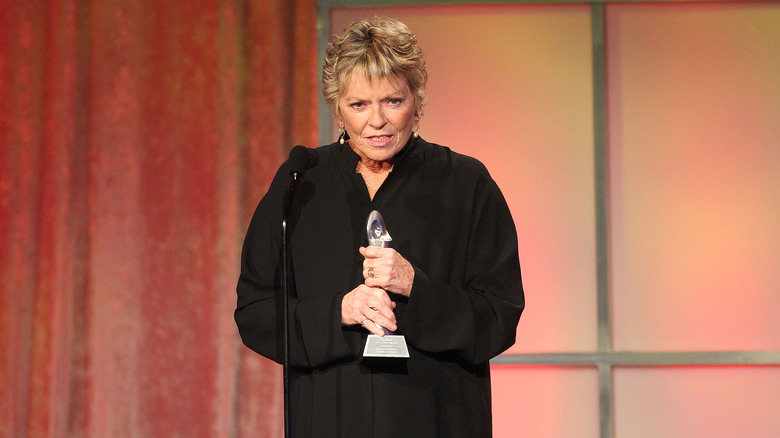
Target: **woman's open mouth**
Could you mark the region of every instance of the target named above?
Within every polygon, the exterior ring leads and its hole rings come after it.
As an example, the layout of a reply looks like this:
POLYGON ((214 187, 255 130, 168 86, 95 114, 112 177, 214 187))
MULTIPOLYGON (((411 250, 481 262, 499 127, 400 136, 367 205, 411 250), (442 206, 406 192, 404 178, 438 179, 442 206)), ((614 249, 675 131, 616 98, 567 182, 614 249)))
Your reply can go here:
POLYGON ((366 140, 373 146, 378 147, 382 147, 387 145, 393 137, 392 135, 385 135, 381 136, 374 136, 366 137, 366 140))

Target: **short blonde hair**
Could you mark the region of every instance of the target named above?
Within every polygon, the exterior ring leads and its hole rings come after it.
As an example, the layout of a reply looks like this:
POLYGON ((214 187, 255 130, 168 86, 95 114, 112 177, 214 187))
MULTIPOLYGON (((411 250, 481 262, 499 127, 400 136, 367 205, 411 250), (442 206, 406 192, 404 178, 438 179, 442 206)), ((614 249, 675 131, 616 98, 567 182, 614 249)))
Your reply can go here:
POLYGON ((338 100, 348 88, 350 79, 353 73, 364 73, 370 81, 395 76, 406 80, 411 92, 415 98, 416 114, 421 117, 425 98, 425 88, 427 76, 423 54, 415 36, 404 23, 394 19, 381 17, 374 17, 370 19, 358 20, 346 28, 341 35, 334 35, 326 49, 322 77, 323 96, 329 105, 335 117, 338 113, 338 100))

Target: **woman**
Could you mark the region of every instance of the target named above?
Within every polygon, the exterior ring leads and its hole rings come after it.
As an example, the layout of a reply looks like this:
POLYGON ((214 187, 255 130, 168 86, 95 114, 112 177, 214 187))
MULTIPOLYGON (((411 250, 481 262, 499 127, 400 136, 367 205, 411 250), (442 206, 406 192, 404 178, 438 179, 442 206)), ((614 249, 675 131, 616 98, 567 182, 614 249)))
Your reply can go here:
MULTIPOLYGON (((427 76, 421 50, 407 27, 394 19, 375 18, 356 22, 332 40, 327 50, 323 74, 323 93, 342 131, 337 142, 315 149, 320 161, 299 185, 291 210, 291 250, 297 294, 291 299, 290 396, 293 437, 487 437, 491 435, 489 360, 512 345, 524 303, 514 224, 502 194, 480 162, 419 138, 417 131, 422 113, 427 76), (385 328, 405 337, 410 358, 363 358, 363 348, 368 334, 384 335, 385 328), (392 238, 392 248, 367 247, 366 220, 372 210, 380 211, 392 238)), ((260 354, 281 363, 282 359, 277 313, 280 284, 280 228, 283 200, 289 181, 288 164, 282 166, 253 216, 244 244, 235 317, 244 343, 260 354)))

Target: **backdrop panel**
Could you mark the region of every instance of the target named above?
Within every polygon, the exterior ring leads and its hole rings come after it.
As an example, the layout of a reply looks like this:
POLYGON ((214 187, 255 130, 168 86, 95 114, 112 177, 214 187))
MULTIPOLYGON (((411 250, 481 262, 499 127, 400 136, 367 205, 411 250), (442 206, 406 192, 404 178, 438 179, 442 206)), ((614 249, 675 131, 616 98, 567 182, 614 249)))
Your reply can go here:
POLYGON ((610 5, 607 10, 608 53, 612 255, 615 348, 627 350, 780 350, 780 216, 780 75, 780 3, 710 4, 654 5, 640 4, 610 5))
POLYGON ((777 407, 780 403, 780 367, 674 367, 645 369, 629 368, 616 368, 615 373, 616 436, 636 438, 672 437, 676 438, 695 437, 775 437, 780 435, 780 418, 777 414, 777 407))
POLYGON ((511 6, 463 6, 363 9, 333 9, 332 28, 336 33, 356 19, 376 14, 397 18, 405 22, 417 36, 426 57, 429 80, 426 90, 427 100, 419 134, 425 138, 481 160, 502 189, 513 215, 517 227, 524 285, 527 291, 527 306, 518 329, 518 342, 509 352, 593 351, 597 343, 595 262, 595 207, 593 157, 592 80, 589 8, 584 5, 515 5, 511 6))

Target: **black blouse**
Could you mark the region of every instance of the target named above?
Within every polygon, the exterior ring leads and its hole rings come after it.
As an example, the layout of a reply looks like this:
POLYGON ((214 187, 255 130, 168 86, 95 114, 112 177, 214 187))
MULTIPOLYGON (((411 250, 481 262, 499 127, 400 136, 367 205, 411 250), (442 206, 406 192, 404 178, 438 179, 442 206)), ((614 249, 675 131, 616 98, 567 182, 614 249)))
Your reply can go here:
MULTIPOLYGON (((290 216, 292 266, 295 276, 295 296, 291 300, 292 315, 290 388, 292 434, 296 437, 487 437, 491 435, 489 360, 512 345, 524 302, 514 221, 499 189, 481 162, 418 138, 412 139, 395 157, 394 168, 371 201, 362 176, 355 171, 359 157, 346 145, 336 143, 318 148, 319 162, 298 185, 290 216), (341 326, 341 303, 343 296, 363 282, 360 246, 367 246, 366 219, 374 208, 383 215, 395 249, 415 267, 415 278, 410 298, 395 296, 398 333, 406 338, 411 357, 407 359, 364 359, 361 354, 368 333, 361 326, 341 326)), ((244 344, 260 354, 281 363, 283 359, 280 327, 281 229, 283 201, 290 179, 287 163, 282 165, 252 218, 244 243, 235 317, 244 344)))

